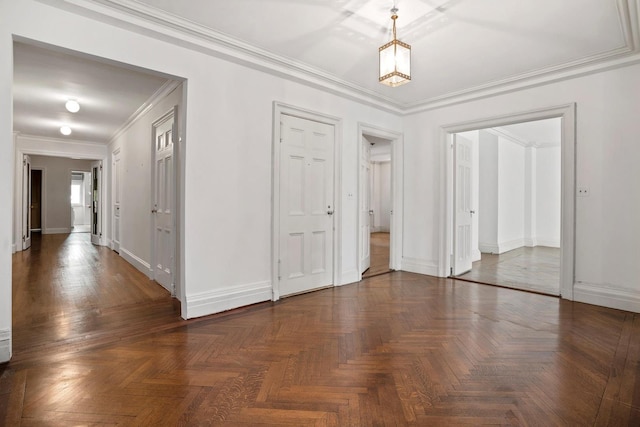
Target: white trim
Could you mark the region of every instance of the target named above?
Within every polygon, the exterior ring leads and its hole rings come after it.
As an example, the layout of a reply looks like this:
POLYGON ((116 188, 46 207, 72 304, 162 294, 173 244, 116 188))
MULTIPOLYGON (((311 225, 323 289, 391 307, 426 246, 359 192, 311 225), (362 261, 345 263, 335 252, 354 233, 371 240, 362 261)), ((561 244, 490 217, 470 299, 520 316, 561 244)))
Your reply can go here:
POLYGON ((559 248, 561 247, 561 243, 559 239, 555 238, 538 238, 540 237, 536 238, 534 242, 535 244, 531 246, 538 246, 554 248, 559 248))
POLYGON ((193 318, 221 312, 257 303, 271 300, 272 296, 272 284, 268 281, 234 286, 218 290, 189 295, 185 296, 187 311, 185 318, 193 318))
POLYGON ((342 187, 341 171, 342 167, 342 119, 332 116, 304 109, 274 101, 273 108, 272 172, 272 251, 271 255, 272 261, 271 281, 272 285, 272 297, 273 301, 279 300, 280 296, 278 273, 278 265, 280 226, 280 213, 279 206, 280 200, 279 159, 280 155, 281 121, 281 115, 288 115, 334 126, 334 203, 333 272, 332 284, 336 286, 342 283, 341 277, 342 261, 342 218, 343 214, 341 201, 342 187))
POLYGON ((0 332, 0 363, 4 363, 10 361, 12 354, 12 333, 11 329, 2 329, 0 332))
MULTIPOLYGON (((89 160, 102 160, 103 164, 109 155, 107 145, 87 142, 71 141, 33 136, 14 133, 15 142, 14 161, 14 203, 14 242, 17 251, 20 246, 22 231, 22 195, 23 191, 22 184, 22 160, 25 154, 30 155, 38 155, 89 160)), ((42 234, 70 233, 71 228, 46 228, 46 197, 43 197, 43 213, 42 234)), ((46 193, 46 169, 43 169, 43 193, 46 193)), ((104 187, 101 191, 103 199, 107 195, 104 187)), ((103 212, 102 217, 104 222, 107 214, 103 212)))
POLYGON ((561 167, 561 240, 560 267, 560 293, 563 298, 573 300, 573 295, 575 268, 575 169, 576 159, 575 154, 576 136, 575 103, 512 114, 442 126, 440 133, 441 170, 440 177, 440 225, 439 246, 440 250, 439 269, 439 276, 448 277, 452 264, 451 257, 453 216, 451 198, 453 193, 452 182, 453 166, 452 151, 450 147, 453 133, 468 131, 524 122, 558 117, 562 118, 561 167))
POLYGON ((157 38, 159 34, 168 42, 234 62, 275 75, 311 86, 319 87, 325 91, 397 114, 411 114, 461 103, 569 79, 626 66, 640 62, 640 38, 637 19, 638 0, 617 0, 620 28, 625 40, 622 46, 587 57, 511 76, 484 84, 409 103, 400 103, 378 92, 346 81, 337 76, 295 60, 277 55, 189 20, 134 0, 39 0, 47 4, 88 16, 95 16, 104 21, 115 21, 125 28, 157 38))
POLYGON ((427 260, 415 258, 407 257, 402 257, 402 270, 404 271, 426 275, 433 276, 439 276, 438 262, 434 260, 427 260))
POLYGON ((42 229, 42 233, 43 235, 50 234, 68 234, 72 231, 70 227, 61 227, 59 228, 44 228, 42 229))
POLYGON ((150 264, 139 257, 130 251, 120 245, 120 256, 123 258, 141 272, 146 275, 149 279, 153 280, 153 271, 150 264))
POLYGON ((503 241, 498 243, 498 254, 501 254, 515 249, 520 248, 525 246, 525 242, 523 238, 518 238, 520 239, 515 239, 508 241, 503 241))
POLYGON ((640 313, 640 296, 637 291, 625 290, 618 288, 614 288, 609 285, 603 284, 595 284, 583 282, 576 282, 574 288, 574 300, 580 302, 606 307, 640 313))
POLYGON ((109 140, 109 144, 114 142, 143 116, 156 105, 155 104, 163 99, 180 86, 182 82, 175 80, 168 80, 146 101, 137 109, 113 135, 109 140))
POLYGON ((358 271, 357 269, 353 269, 346 271, 342 272, 342 280, 340 284, 340 285, 344 285, 348 284, 355 283, 361 280, 361 276, 358 271))
POLYGON ((357 139, 358 143, 357 152, 358 163, 357 168, 357 183, 358 195, 356 203, 357 208, 356 231, 356 264, 360 281, 362 277, 362 269, 360 265, 360 203, 363 196, 360 192, 361 187, 360 178, 360 172, 362 156, 362 141, 365 135, 386 139, 391 142, 391 200, 390 231, 390 269, 395 270, 401 270, 403 266, 402 250, 403 238, 403 215, 404 189, 403 174, 404 137, 402 133, 359 122, 358 127, 357 139))

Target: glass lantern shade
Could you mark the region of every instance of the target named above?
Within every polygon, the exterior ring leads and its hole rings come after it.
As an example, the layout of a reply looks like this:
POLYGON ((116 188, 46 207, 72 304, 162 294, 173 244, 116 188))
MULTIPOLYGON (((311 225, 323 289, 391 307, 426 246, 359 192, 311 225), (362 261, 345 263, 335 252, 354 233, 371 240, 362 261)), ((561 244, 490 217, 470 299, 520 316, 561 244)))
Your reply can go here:
POLYGON ((411 80, 410 72, 411 58, 411 46, 395 39, 384 45, 379 48, 379 82, 388 86, 395 87, 407 83, 411 80))

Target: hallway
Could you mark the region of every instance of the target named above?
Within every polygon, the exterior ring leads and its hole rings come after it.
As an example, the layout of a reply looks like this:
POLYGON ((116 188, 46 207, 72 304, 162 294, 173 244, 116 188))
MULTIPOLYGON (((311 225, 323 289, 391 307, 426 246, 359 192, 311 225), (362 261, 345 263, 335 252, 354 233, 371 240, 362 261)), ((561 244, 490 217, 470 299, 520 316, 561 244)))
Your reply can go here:
POLYGON ((34 232, 31 249, 13 254, 13 361, 40 356, 45 352, 57 348, 63 349, 81 342, 84 347, 91 343, 103 344, 109 335, 117 336, 118 332, 131 333, 137 326, 131 323, 131 319, 150 321, 155 327, 166 323, 168 318, 179 319, 179 304, 170 298, 168 292, 133 267, 116 253, 105 247, 91 245, 89 233, 54 234, 43 235, 34 232))

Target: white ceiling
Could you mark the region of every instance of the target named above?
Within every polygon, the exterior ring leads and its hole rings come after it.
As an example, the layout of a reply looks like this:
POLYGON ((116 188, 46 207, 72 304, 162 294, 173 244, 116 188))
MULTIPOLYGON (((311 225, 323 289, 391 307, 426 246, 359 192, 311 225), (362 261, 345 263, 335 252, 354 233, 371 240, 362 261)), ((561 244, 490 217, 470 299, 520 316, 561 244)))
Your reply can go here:
MULTIPOLYGON (((412 45, 412 83, 393 89, 379 84, 377 79, 378 47, 390 39, 391 20, 389 11, 393 5, 393 0, 199 0, 185 1, 163 0, 99 0, 103 4, 120 5, 176 27, 189 27, 209 36, 256 47, 276 56, 314 70, 392 103, 401 108, 407 108, 492 86, 627 54, 633 51, 628 24, 629 14, 627 0, 395 0, 399 11, 397 38, 412 45)), ((637 10, 631 20, 638 23, 637 10)))
MULTIPOLYGON (((220 55, 239 55, 235 59, 250 66, 281 71, 283 66, 294 75, 398 112, 410 112, 510 89, 517 85, 537 84, 543 80, 608 66, 638 54, 638 0, 399 0, 398 38, 412 45, 412 82, 401 87, 389 88, 377 82, 378 47, 390 39, 392 0, 74 0, 74 7, 80 12, 95 3, 121 14, 134 14, 148 24, 142 31, 170 25, 173 40, 184 45, 187 38, 197 37, 220 55)), ((59 126, 68 122, 75 131, 69 138, 106 143, 167 80, 159 75, 87 57, 15 42, 14 109, 14 129, 25 134, 60 138, 59 126), (66 97, 76 97, 82 105, 80 112, 72 116, 63 109, 66 97)))
POLYGON ((14 130, 23 134, 49 138, 62 138, 69 140, 104 143, 108 142, 121 127, 167 82, 166 78, 86 57, 22 43, 14 43, 14 82, 13 86, 14 130), (65 104, 68 98, 75 98, 81 105, 80 110, 74 114, 65 110, 65 104), (63 124, 72 127, 72 134, 67 137, 62 136, 59 130, 63 124))

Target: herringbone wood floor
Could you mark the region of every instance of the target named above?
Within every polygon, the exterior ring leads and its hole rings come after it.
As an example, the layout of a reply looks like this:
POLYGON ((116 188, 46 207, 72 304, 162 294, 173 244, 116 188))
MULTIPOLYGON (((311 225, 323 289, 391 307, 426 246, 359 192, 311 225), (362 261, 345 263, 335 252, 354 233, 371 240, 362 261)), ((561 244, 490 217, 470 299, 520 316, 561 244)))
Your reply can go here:
POLYGON ((561 300, 552 297, 446 279, 396 272, 342 287, 323 290, 190 321, 180 320, 173 301, 154 284, 132 270, 115 253, 75 240, 75 236, 39 252, 39 263, 29 262, 27 253, 14 256, 14 320, 15 360, 0 367, 0 423, 10 426, 129 425, 306 425, 371 426, 530 425, 541 426, 640 425, 640 315, 561 300), (71 253, 102 279, 72 275, 71 253), (105 294, 122 292, 121 286, 129 289, 127 296, 105 294))

